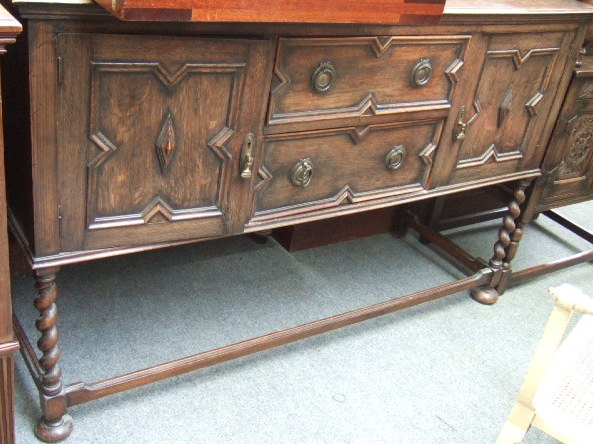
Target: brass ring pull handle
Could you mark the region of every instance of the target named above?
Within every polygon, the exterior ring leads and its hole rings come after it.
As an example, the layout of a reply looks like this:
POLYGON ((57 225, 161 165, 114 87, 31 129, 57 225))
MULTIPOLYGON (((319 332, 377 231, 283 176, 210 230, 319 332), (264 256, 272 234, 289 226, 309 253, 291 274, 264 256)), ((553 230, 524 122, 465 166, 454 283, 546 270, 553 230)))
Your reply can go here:
POLYGON ((336 71, 331 62, 327 61, 320 64, 313 73, 311 81, 313 90, 318 93, 327 93, 333 86, 336 76, 336 71))
POLYGON ((426 85, 429 81, 431 77, 432 73, 432 65, 430 60, 426 58, 423 58, 416 64, 412 71, 412 81, 415 86, 420 87, 426 85))
POLYGON ((309 157, 305 159, 301 159, 293 168, 291 174, 291 180, 294 185, 300 187, 306 187, 310 184, 313 174, 314 170, 314 166, 312 161, 309 157))
POLYGON ((402 145, 397 145, 388 153, 385 159, 385 163, 386 167, 390 170, 395 170, 401 167, 406 157, 406 148, 402 145))

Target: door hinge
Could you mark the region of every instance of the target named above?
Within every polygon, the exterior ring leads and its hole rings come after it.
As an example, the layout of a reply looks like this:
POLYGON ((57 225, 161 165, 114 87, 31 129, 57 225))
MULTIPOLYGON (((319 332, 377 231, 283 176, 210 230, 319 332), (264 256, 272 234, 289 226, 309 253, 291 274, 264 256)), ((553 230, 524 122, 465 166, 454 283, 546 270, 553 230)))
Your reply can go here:
POLYGON ((61 205, 58 205, 58 228, 59 238, 62 239, 62 233, 63 229, 62 224, 63 222, 62 211, 61 205))
POLYGON ((60 87, 63 83, 63 59, 60 55, 57 58, 57 82, 60 87))

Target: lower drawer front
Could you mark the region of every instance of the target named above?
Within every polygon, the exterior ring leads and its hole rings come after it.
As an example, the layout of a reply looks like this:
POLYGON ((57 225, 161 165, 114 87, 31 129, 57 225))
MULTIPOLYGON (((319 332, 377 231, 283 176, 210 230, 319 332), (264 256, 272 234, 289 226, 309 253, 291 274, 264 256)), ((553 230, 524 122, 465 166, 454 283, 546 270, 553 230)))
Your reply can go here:
POLYGON ((374 126, 362 128, 350 128, 312 133, 289 134, 268 139, 265 147, 259 175, 261 179, 256 188, 256 209, 253 221, 326 209, 344 204, 360 204, 405 193, 422 191, 428 175, 442 121, 374 126))

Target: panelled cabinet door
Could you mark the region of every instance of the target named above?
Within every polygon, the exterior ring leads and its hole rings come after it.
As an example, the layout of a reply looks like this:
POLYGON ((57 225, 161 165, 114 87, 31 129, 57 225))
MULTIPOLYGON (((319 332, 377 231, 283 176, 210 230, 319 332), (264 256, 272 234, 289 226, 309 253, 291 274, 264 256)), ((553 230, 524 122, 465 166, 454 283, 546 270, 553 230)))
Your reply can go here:
POLYGON ((471 182, 499 177, 511 177, 514 173, 539 169, 544 150, 539 144, 562 76, 569 47, 575 37, 573 32, 527 33, 483 35, 481 54, 476 58, 481 60, 481 72, 475 76, 473 91, 468 91, 466 105, 453 110, 450 119, 454 119, 450 136, 445 138, 447 146, 444 150, 449 154, 457 154, 448 178, 447 183, 471 182))
POLYGON ((259 138, 261 107, 268 43, 264 41, 187 38, 145 38, 133 36, 77 34, 63 34, 58 37, 59 55, 60 108, 58 121, 60 189, 67 190, 60 204, 62 250, 67 251, 123 245, 138 245, 152 243, 223 235, 241 226, 240 194, 249 187, 241 177, 241 150, 246 138, 255 146, 259 138))

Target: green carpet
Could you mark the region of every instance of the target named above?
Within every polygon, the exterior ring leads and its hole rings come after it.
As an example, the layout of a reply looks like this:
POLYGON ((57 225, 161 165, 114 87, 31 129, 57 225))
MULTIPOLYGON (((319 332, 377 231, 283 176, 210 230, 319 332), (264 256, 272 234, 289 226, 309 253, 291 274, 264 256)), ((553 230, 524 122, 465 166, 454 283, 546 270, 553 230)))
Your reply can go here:
MULTIPOLYGON (((547 287, 570 281, 593 295, 593 265, 588 263, 543 277, 507 291, 495 306, 486 307, 471 301, 466 292, 262 353, 71 408, 75 426, 69 443, 461 443, 493 443, 514 402, 532 351, 552 307, 547 287)), ((410 234, 400 240, 386 234, 291 254, 272 241, 260 246, 245 236, 64 267, 58 276, 63 375, 66 382, 91 382, 431 287, 461 277, 460 273, 410 234)), ((542 216, 529 226, 514 264, 516 269, 562 257, 588 246, 584 243, 542 216)), ((17 436, 18 443, 38 442, 31 431, 40 413, 35 389, 20 355, 16 360, 17 436)), ((496 221, 452 231, 452 237, 474 254, 489 258, 500 222, 496 221)), ((31 338, 38 338, 32 325, 37 315, 31 303, 35 294, 31 278, 17 278, 13 284, 15 309, 31 338)), ((593 202, 560 210, 592 230, 593 202)), ((532 430, 524 443, 556 442, 532 430)))

